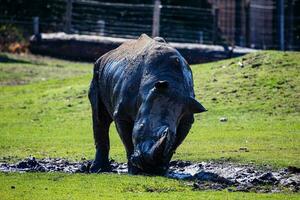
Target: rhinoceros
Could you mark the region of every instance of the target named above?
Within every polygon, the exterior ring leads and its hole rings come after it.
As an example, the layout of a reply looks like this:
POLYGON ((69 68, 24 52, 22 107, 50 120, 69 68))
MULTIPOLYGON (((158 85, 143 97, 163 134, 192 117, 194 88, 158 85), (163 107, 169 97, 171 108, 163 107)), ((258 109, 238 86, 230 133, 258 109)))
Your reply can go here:
POLYGON ((92 163, 90 171, 95 173, 110 170, 109 155, 110 144, 109 139, 109 130, 110 124, 114 121, 118 133, 125 147, 128 161, 128 172, 134 174, 142 173, 159 174, 163 174, 167 171, 170 160, 176 149, 186 137, 194 121, 194 113, 200 113, 206 110, 195 98, 192 73, 188 64, 178 51, 172 47, 162 38, 158 37, 153 39, 143 34, 136 40, 131 40, 124 43, 117 48, 105 54, 95 62, 93 76, 88 94, 92 109, 93 131, 96 151, 95 158, 92 163))

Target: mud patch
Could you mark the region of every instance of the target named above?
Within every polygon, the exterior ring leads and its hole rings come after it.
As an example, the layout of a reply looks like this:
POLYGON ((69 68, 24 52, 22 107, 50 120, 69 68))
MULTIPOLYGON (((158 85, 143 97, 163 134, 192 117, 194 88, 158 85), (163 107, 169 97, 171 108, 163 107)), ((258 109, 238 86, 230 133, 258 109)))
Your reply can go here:
MULTIPOLYGON (((222 190, 226 189, 233 192, 237 191, 248 192, 259 192, 266 193, 287 191, 299 192, 300 184, 300 177, 299 168, 295 167, 289 167, 285 169, 277 170, 273 170, 267 167, 261 168, 251 165, 236 164, 228 162, 205 162, 195 163, 187 161, 172 161, 168 172, 165 176, 169 178, 184 180, 196 190, 222 190)), ((72 162, 64 159, 56 158, 35 159, 34 156, 13 164, 5 163, 0 163, 0 172, 53 172, 76 173, 88 173, 92 161, 72 162)), ((111 161, 111 173, 123 174, 127 173, 127 164, 111 161)))
POLYGON ((193 188, 203 190, 209 189, 216 190, 222 190, 227 188, 230 191, 257 192, 269 193, 272 192, 279 192, 288 190, 294 192, 299 192, 300 180, 300 174, 294 167, 285 169, 273 170, 269 167, 260 168, 256 166, 237 164, 226 162, 209 162, 193 163, 185 161, 171 161, 168 177, 186 180, 194 180, 193 188))

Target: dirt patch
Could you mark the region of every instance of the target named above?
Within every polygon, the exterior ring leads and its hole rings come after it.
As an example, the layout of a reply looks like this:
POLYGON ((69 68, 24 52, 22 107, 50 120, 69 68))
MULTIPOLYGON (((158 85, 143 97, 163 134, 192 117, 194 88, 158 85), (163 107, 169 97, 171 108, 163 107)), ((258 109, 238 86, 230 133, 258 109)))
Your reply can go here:
MULTIPOLYGON (((273 170, 268 167, 264 167, 264 169, 251 165, 236 164, 228 162, 205 162, 195 163, 187 161, 171 161, 169 170, 165 176, 169 178, 184 180, 195 189, 200 190, 222 190, 227 189, 228 191, 257 192, 267 193, 287 191, 299 192, 300 184, 300 177, 299 168, 295 167, 289 167, 285 169, 273 170)), ((58 158, 35 159, 34 156, 13 164, 5 163, 0 163, 0 172, 54 172, 77 173, 88 173, 92 161, 72 162, 58 158)), ((122 174, 127 173, 127 164, 111 161, 112 173, 122 174)))

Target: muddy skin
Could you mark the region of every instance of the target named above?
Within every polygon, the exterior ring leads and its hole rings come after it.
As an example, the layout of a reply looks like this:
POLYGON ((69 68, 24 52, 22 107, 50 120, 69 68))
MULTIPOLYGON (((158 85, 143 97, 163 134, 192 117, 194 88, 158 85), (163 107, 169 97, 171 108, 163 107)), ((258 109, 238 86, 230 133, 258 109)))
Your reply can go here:
POLYGON ((92 109, 93 129, 96 151, 95 158, 91 166, 90 171, 95 173, 100 172, 110 171, 109 158, 109 127, 113 120, 116 125, 116 128, 123 143, 126 151, 128 162, 128 171, 132 174, 146 173, 163 175, 168 169, 170 161, 175 150, 183 141, 187 135, 194 121, 194 114, 206 111, 206 109, 195 99, 192 72, 188 64, 178 51, 172 47, 161 38, 151 38, 143 34, 136 40, 132 40, 124 43, 117 48, 107 53, 97 60, 95 64, 93 78, 90 85, 89 98, 92 109))
MULTIPOLYGON (((271 193, 280 192, 288 190, 292 192, 299 192, 300 184, 300 177, 299 168, 291 166, 285 169, 277 170, 273 170, 269 167, 259 168, 252 165, 247 165, 235 164, 228 162, 208 162, 194 163, 187 161, 171 161, 168 171, 163 175, 169 178, 185 180, 187 185, 189 185, 198 190, 222 190, 226 189, 232 192, 252 192, 271 193)), ((75 173, 90 173, 90 168, 92 164, 92 161, 70 162, 63 159, 55 158, 36 159, 31 157, 14 164, 0 163, 0 172, 52 172, 75 173)), ((110 173, 126 174, 128 170, 128 167, 126 163, 118 163, 111 160, 110 163, 110 173)))

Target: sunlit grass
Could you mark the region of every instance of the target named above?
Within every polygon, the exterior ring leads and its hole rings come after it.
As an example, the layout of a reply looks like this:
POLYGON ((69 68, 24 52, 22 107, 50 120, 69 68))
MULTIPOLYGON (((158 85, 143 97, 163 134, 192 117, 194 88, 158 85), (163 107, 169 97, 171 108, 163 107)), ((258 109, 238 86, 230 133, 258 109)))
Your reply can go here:
MULTIPOLYGON (((196 115, 196 120, 190 133, 175 154, 174 159, 198 161, 216 159, 227 159, 235 162, 254 163, 258 165, 268 164, 274 167, 300 166, 300 123, 299 108, 300 82, 299 78, 300 66, 300 53, 267 51, 250 54, 244 57, 206 64, 192 66, 197 97, 209 111, 203 114, 196 115), (229 121, 223 123, 218 120, 222 117, 226 117, 229 121), (247 150, 240 150, 241 146, 247 150)), ((15 56, 7 54, 0 55, 7 62, 0 62, 0 140, 0 158, 6 161, 15 161, 31 155, 39 158, 46 157, 62 157, 73 160, 78 160, 82 158, 93 159, 94 151, 91 124, 91 112, 87 94, 93 65, 85 63, 76 63, 42 57, 28 56, 15 56)), ((38 199, 68 199, 93 199, 101 197, 112 198, 163 198, 188 199, 183 197, 206 199, 222 199, 226 197, 236 199, 251 199, 262 198, 279 199, 285 196, 280 195, 245 194, 222 192, 197 192, 177 181, 154 177, 144 177, 109 175, 73 175, 51 174, 0 174, 0 197, 7 199, 38 199), (148 190, 143 186, 152 184, 154 188, 162 188, 162 192, 148 190), (17 185, 16 189, 9 188, 13 184, 17 185), (64 177, 56 181, 52 181, 56 177, 64 177), (115 193, 113 197, 112 189, 115 193)), ((124 148, 113 125, 110 132, 111 144, 111 158, 125 163, 126 159, 124 148)), ((286 196, 288 199, 296 196, 286 196)))

